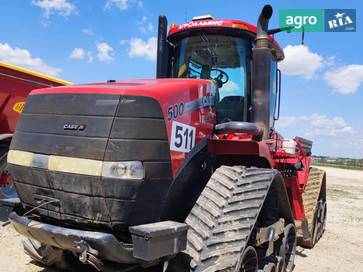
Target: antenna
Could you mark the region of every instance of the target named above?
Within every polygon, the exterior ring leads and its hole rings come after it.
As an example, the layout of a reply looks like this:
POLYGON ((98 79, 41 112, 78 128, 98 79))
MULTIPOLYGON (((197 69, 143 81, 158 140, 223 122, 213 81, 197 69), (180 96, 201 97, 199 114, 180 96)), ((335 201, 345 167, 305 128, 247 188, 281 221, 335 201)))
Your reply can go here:
POLYGON ((304 45, 305 32, 304 27, 303 25, 302 28, 302 32, 301 45, 304 45))
POLYGON ((273 35, 280 32, 287 31, 285 32, 289 33, 296 27, 292 26, 288 26, 290 27, 277 28, 268 30, 267 33, 269 35, 273 35))

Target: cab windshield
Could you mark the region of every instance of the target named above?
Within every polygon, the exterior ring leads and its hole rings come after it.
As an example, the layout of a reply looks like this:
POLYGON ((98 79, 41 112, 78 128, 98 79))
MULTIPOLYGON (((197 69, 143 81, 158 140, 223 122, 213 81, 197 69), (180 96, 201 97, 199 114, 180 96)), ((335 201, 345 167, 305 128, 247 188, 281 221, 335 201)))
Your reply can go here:
POLYGON ((206 34, 202 33, 201 34, 184 38, 177 44, 174 64, 173 67, 173 77, 178 78, 187 78, 210 79, 214 80, 219 88, 219 102, 216 106, 217 116, 218 122, 235 121, 245 121, 245 109, 244 111, 245 99, 248 85, 247 70, 249 51, 250 46, 248 41, 244 39, 230 36, 206 34))

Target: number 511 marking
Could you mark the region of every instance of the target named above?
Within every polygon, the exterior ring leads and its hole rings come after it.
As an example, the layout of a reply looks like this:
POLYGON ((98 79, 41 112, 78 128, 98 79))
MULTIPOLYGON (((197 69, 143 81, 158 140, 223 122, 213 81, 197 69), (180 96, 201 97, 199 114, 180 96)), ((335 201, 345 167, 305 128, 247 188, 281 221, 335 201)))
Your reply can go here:
POLYGON ((193 148, 195 144, 195 140, 196 128, 185 124, 174 121, 173 120, 172 125, 171 139, 170 148, 171 150, 183 152, 188 152, 193 148))

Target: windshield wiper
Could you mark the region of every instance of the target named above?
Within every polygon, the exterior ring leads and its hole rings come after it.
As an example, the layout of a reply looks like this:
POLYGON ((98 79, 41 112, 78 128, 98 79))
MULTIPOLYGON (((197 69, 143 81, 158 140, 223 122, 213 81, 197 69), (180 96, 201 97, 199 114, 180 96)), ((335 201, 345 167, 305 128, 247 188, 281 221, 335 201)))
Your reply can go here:
POLYGON ((210 42, 208 38, 204 33, 205 32, 201 32, 200 36, 202 40, 206 45, 209 53, 211 57, 212 64, 212 68, 216 67, 218 57, 214 49, 210 44, 210 42))

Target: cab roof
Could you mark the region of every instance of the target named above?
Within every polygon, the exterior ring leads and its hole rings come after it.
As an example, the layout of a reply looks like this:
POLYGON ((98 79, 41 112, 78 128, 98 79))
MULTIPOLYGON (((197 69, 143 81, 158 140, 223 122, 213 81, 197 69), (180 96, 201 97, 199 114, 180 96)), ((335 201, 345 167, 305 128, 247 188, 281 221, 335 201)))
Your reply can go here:
MULTIPOLYGON (((187 31, 194 30, 239 30, 244 32, 254 38, 257 33, 257 28, 256 26, 241 20, 221 19, 213 19, 205 18, 207 19, 192 20, 194 21, 184 23, 179 25, 173 24, 171 25, 168 33, 168 37, 173 38, 179 34, 185 34, 187 31)), ((273 37, 272 35, 269 35, 268 38, 271 44, 275 49, 279 51, 279 55, 278 60, 282 60, 284 57, 283 50, 277 41, 273 37)))

